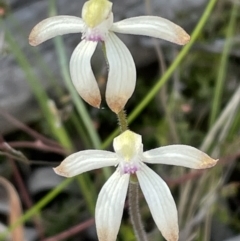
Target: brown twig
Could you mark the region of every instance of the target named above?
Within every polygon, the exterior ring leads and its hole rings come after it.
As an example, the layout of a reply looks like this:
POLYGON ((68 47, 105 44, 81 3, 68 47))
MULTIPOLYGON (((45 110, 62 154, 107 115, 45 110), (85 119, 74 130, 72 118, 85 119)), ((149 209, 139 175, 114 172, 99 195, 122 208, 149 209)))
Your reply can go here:
POLYGON ((30 128, 26 125, 19 121, 11 115, 5 111, 1 108, 0 109, 0 114, 6 119, 10 122, 16 127, 25 132, 34 138, 41 141, 46 143, 46 144, 62 148, 60 144, 55 141, 48 138, 39 133, 34 130, 30 128))
POLYGON ((10 142, 8 143, 11 147, 16 148, 26 148, 42 150, 44 151, 51 152, 66 156, 67 154, 67 152, 63 149, 55 146, 51 146, 44 144, 41 140, 37 140, 32 142, 30 141, 24 141, 10 142))
POLYGON ((188 181, 191 180, 195 179, 199 177, 204 174, 205 171, 206 173, 206 170, 196 170, 185 174, 178 178, 174 179, 167 179, 169 178, 165 179, 165 180, 168 185, 168 186, 172 188, 188 181))
POLYGON ((10 157, 12 157, 14 159, 24 162, 25 164, 29 164, 28 161, 28 160, 24 155, 23 153, 12 148, 8 143, 4 141, 3 137, 0 134, 0 150, 3 150, 3 152, 0 151, 0 154, 10 157))
POLYGON ((55 241, 66 240, 66 239, 79 233, 89 227, 93 225, 94 223, 94 219, 92 218, 71 228, 61 233, 56 235, 49 238, 47 238, 41 241, 55 241))

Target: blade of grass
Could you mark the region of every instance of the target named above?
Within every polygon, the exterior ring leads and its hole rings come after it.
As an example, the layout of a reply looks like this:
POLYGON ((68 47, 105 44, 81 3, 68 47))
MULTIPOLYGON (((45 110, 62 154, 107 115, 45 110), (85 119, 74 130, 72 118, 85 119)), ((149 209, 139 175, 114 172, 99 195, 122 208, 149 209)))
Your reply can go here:
POLYGON ((215 87, 214 95, 212 105, 210 116, 209 124, 210 128, 214 123, 215 122, 220 110, 223 89, 227 71, 229 54, 231 50, 232 44, 232 38, 235 32, 237 19, 238 9, 237 3, 233 3, 229 22, 226 34, 226 38, 223 50, 221 57, 219 69, 215 87))
POLYGON ((231 112, 236 110, 240 103, 240 85, 237 89, 229 102, 222 112, 221 114, 208 133, 205 137, 203 142, 200 148, 203 151, 207 151, 215 140, 216 140, 216 136, 222 128, 222 127, 227 120, 231 112))
MULTIPOLYGON (((215 186, 219 186, 220 185, 218 180, 221 175, 222 166, 218 166, 213 169, 208 171, 199 179, 197 183, 193 182, 188 182, 184 187, 184 197, 181 193, 180 199, 180 203, 183 203, 182 199, 191 195, 190 203, 181 206, 181 214, 185 215, 179 219, 184 219, 186 226, 193 220, 197 210, 199 207, 199 202, 202 198, 205 193, 209 193, 209 190, 216 190, 215 186)), ((213 146, 212 155, 214 151, 217 156, 216 150, 220 148, 219 146, 220 142, 216 135, 220 132, 219 139, 225 131, 225 125, 229 126, 228 117, 234 115, 236 116, 237 112, 236 111, 237 107, 240 103, 240 86, 239 86, 223 111, 214 125, 209 131, 200 149, 205 152, 210 149, 211 146, 213 146)), ((189 229, 186 236, 190 235, 193 230, 189 229)), ((192 225, 191 228, 195 228, 192 225)), ((222 181, 222 178, 219 180, 222 181)), ((233 120, 233 116, 231 119, 233 120)), ((216 193, 213 195, 217 195, 216 193)), ((226 138, 226 132, 225 135, 226 138)))

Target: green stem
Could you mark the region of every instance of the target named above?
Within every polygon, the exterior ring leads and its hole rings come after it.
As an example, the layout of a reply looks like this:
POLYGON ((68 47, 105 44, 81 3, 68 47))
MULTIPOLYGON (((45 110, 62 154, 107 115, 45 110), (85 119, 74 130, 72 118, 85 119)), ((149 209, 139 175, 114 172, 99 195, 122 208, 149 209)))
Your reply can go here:
POLYGON ((71 120, 76 129, 76 134, 80 136, 82 141, 83 141, 84 145, 85 148, 87 149, 92 148, 93 145, 90 139, 86 129, 83 124, 82 121, 77 114, 78 113, 73 112, 72 114, 71 112, 71 120))
POLYGON ((92 215, 94 215, 95 209, 95 201, 97 198, 96 188, 92 182, 90 178, 88 173, 83 173, 85 174, 78 175, 76 178, 76 179, 83 194, 89 210, 92 215), (90 189, 91 191, 91 192, 89 191, 90 189))
POLYGON ((128 130, 128 126, 126 114, 124 110, 121 110, 117 115, 119 123, 121 133, 122 133, 127 130, 128 130))
POLYGON ((222 102, 222 94, 225 81, 228 63, 229 54, 232 46, 232 42, 231 38, 232 38, 235 32, 237 19, 238 11, 237 3, 236 5, 233 2, 231 14, 227 30, 225 43, 224 46, 223 51, 221 56, 220 65, 217 78, 216 81, 216 85, 214 89, 214 96, 212 104, 212 109, 210 117, 210 127, 213 126, 214 122, 215 122, 220 110, 220 106, 222 102))

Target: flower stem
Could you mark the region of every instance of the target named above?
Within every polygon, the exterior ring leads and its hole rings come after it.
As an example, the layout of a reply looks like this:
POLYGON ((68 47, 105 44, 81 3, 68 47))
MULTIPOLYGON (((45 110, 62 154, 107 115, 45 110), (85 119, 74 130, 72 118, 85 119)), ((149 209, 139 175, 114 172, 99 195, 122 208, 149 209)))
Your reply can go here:
POLYGON ((121 110, 117 115, 119 123, 121 133, 122 133, 127 130, 128 130, 128 125, 126 112, 123 110, 121 110))
POLYGON ((129 203, 129 211, 131 222, 132 223, 135 235, 138 241, 147 241, 147 236, 142 223, 140 214, 139 209, 139 199, 138 195, 139 185, 137 181, 138 180, 131 180, 129 186, 129 195, 128 199, 129 203))

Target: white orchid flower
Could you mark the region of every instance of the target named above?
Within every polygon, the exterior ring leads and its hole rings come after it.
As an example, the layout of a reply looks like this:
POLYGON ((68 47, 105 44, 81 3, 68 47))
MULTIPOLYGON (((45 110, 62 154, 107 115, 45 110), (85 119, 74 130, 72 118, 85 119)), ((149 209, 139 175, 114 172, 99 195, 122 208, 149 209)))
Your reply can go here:
POLYGON ((96 215, 96 225, 98 237, 100 241, 115 241, 119 230, 129 183, 130 175, 136 175, 138 179, 141 189, 145 197, 154 220, 158 228, 167 241, 174 241, 178 240, 178 225, 176 205, 169 189, 165 182, 153 171, 144 163, 159 164, 164 164, 181 166, 198 169, 208 168, 214 166, 217 161, 213 159, 206 154, 193 147, 185 145, 174 145, 166 146, 143 152, 142 136, 128 130, 123 133, 114 139, 113 145, 115 153, 109 151, 99 150, 87 150, 78 152, 67 157, 54 171, 61 176, 70 177, 92 170, 109 166, 117 166, 116 170, 113 175, 109 178, 101 190, 97 200, 95 215, 96 215))
POLYGON ((73 83, 76 89, 82 98, 91 105, 99 108, 101 101, 101 97, 99 89, 91 67, 91 58, 96 48, 98 42, 104 42, 106 51, 106 55, 109 67, 108 79, 106 89, 106 101, 111 110, 117 113, 123 109, 126 103, 131 96, 135 88, 136 80, 136 68, 132 57, 129 51, 125 45, 113 32, 127 34, 144 35, 164 39, 177 44, 184 45, 189 41, 190 37, 183 29, 170 21, 159 17, 151 16, 143 16, 130 18, 119 22, 113 23, 112 3, 107 0, 90 0, 84 4, 82 11, 82 18, 71 16, 56 16, 45 19, 34 27, 29 36, 29 42, 32 46, 36 46, 47 40, 59 35, 71 33, 82 33, 82 40, 73 52, 70 62, 70 72, 73 83))

